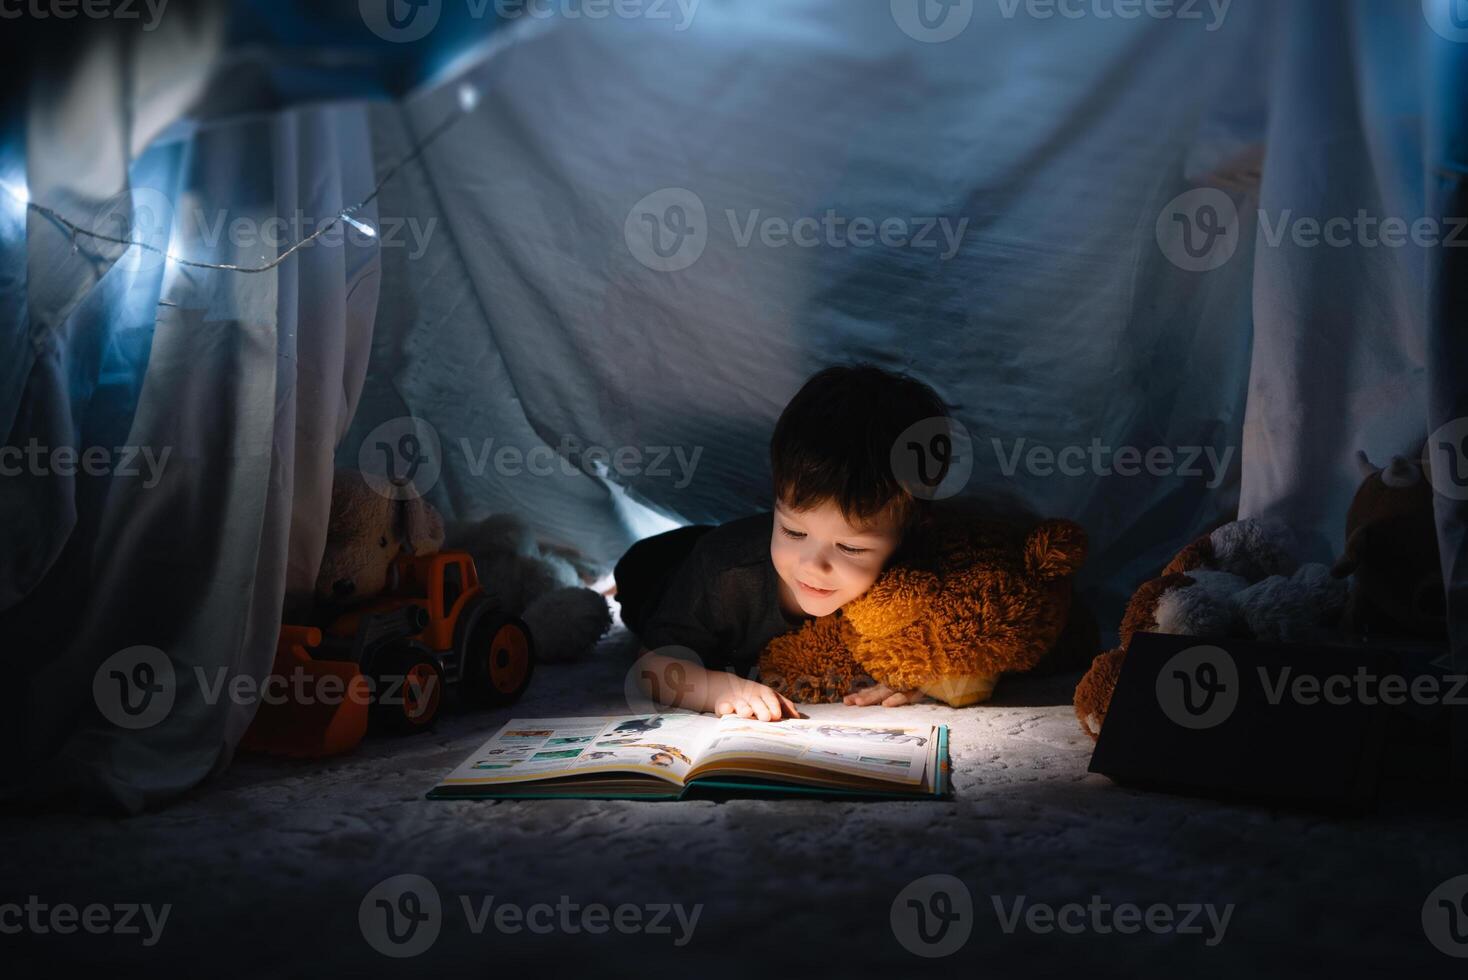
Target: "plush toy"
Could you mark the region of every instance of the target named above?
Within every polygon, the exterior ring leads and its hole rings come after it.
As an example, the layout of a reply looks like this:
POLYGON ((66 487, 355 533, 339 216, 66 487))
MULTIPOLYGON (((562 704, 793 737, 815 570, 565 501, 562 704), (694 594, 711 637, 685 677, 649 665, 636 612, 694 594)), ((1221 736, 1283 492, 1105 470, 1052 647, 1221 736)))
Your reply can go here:
POLYGON ((501 608, 519 615, 535 639, 538 660, 549 663, 573 661, 587 656, 612 624, 611 612, 606 597, 582 584, 583 578, 575 555, 554 549, 539 541, 519 517, 500 513, 476 523, 457 526, 448 533, 449 546, 473 556, 482 583, 501 608))
POLYGON ((1446 603, 1434 513, 1429 457, 1424 456, 1420 465, 1398 455, 1384 468, 1375 467, 1364 453, 1356 454, 1364 478, 1347 512, 1345 552, 1332 571, 1337 577, 1351 577, 1350 598, 1343 625, 1356 634, 1403 635, 1440 639, 1447 636, 1446 603))
POLYGON ((1073 522, 1047 519, 1030 529, 992 521, 966 520, 946 525, 931 535, 931 547, 886 569, 867 593, 830 614, 769 642, 760 660, 760 680, 802 702, 838 701, 867 676, 896 690, 916 689, 956 707, 988 700, 1001 674, 1029 670, 1051 649, 1065 626, 1070 607, 1073 576, 1086 558, 1085 532, 1073 522))
POLYGON ((1074 692, 1074 709, 1081 726, 1094 740, 1099 734, 1131 640, 1138 631, 1197 636, 1250 638, 1269 641, 1294 641, 1337 623, 1348 599, 1345 584, 1331 574, 1329 567, 1316 563, 1299 564, 1293 556, 1295 544, 1288 529, 1251 519, 1225 524, 1187 546, 1163 569, 1162 574, 1139 587, 1128 604, 1119 631, 1119 646, 1097 656, 1074 692))
POLYGON ((315 588, 315 598, 327 617, 374 597, 391 587, 392 562, 401 554, 422 555, 438 553, 444 546, 471 554, 485 590, 503 613, 520 617, 534 638, 538 662, 571 661, 587 654, 612 623, 607 599, 583 585, 573 560, 542 546, 518 516, 500 514, 447 531, 440 513, 422 497, 394 500, 376 491, 359 471, 341 470, 335 474, 327 542, 315 588))
POLYGON ((400 554, 423 555, 439 552, 445 542, 445 525, 437 510, 421 497, 411 496, 406 499, 392 499, 373 488, 363 474, 354 470, 337 470, 333 480, 327 539, 314 590, 315 600, 323 610, 332 611, 373 598, 388 588, 391 568, 400 554))

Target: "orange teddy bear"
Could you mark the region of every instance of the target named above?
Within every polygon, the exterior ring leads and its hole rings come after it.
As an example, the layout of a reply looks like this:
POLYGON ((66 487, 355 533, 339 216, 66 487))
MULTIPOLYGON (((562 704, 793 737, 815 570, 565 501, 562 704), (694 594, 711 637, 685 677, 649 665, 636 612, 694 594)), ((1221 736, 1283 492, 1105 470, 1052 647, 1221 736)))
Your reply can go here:
POLYGON ((918 689, 957 708, 989 699, 1001 674, 1030 670, 1053 647, 1066 624, 1071 605, 1072 577, 1086 558, 1086 536, 1081 526, 1066 520, 1046 520, 1029 530, 998 522, 967 520, 943 527, 925 550, 886 569, 867 593, 830 614, 769 642, 760 659, 760 680, 802 703, 839 701, 865 676, 896 690, 918 689))

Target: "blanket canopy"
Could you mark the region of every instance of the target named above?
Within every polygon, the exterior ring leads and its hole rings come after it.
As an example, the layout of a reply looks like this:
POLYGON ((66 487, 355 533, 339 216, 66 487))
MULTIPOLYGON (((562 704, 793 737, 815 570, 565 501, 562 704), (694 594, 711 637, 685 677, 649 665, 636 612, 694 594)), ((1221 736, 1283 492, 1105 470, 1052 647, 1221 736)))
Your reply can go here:
MULTIPOLYGON (((245 4, 67 40, 0 144, 0 432, 30 460, 1 480, 0 609, 17 644, 26 709, 11 744, 86 795, 133 809, 176 796, 228 761, 253 712, 184 683, 165 722, 126 732, 97 713, 92 680, 108 657, 141 644, 165 650, 179 672, 267 673, 285 597, 310 587, 321 556, 334 467, 374 467, 386 447, 423 456, 416 484, 453 523, 510 511, 603 574, 633 540, 677 524, 728 520, 770 506, 768 439, 777 414, 806 377, 827 364, 862 360, 921 376, 955 406, 970 449, 960 495, 1081 522, 1093 546, 1080 586, 1103 626, 1115 626, 1126 597, 1190 539, 1233 516, 1266 516, 1292 525, 1313 561, 1339 555, 1360 449, 1378 463, 1422 452, 1468 467, 1465 192, 1468 35, 1439 3, 1318 0, 1169 5, 1172 16, 1123 16, 1126 5, 727 0, 648 3, 631 16, 566 2, 504 12, 445 2, 431 31, 272 7, 271 36, 245 4), (99 450, 68 466, 56 447, 99 450)), ((1468 667, 1468 491, 1453 464, 1433 468, 1444 580, 1458 662, 1468 667)))

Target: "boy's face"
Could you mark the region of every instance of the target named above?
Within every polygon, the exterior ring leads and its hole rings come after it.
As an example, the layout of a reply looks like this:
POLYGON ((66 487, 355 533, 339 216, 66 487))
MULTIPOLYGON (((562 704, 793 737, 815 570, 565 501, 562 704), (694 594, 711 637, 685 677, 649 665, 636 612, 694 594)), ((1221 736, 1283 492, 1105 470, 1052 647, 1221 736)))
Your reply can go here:
POLYGON ((807 615, 824 616, 864 594, 877 579, 886 562, 901 543, 902 535, 896 521, 888 512, 867 527, 850 526, 833 500, 804 511, 797 511, 776 500, 770 554, 786 594, 807 615))

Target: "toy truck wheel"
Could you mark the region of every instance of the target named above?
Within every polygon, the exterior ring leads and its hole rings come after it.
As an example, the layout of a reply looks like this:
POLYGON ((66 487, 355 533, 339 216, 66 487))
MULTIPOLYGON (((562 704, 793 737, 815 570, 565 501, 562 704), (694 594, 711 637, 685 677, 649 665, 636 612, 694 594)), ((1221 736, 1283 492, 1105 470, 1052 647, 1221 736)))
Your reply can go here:
POLYGON ((517 618, 487 612, 476 619, 466 631, 463 649, 464 671, 463 687, 466 697, 478 704, 489 705, 504 705, 515 701, 528 685, 534 668, 535 658, 532 638, 523 622, 517 618))
POLYGON ((443 671, 436 657, 422 648, 410 645, 389 647, 373 659, 372 677, 374 684, 372 723, 375 729, 395 734, 410 734, 427 730, 436 719, 441 702, 444 683, 443 671))

